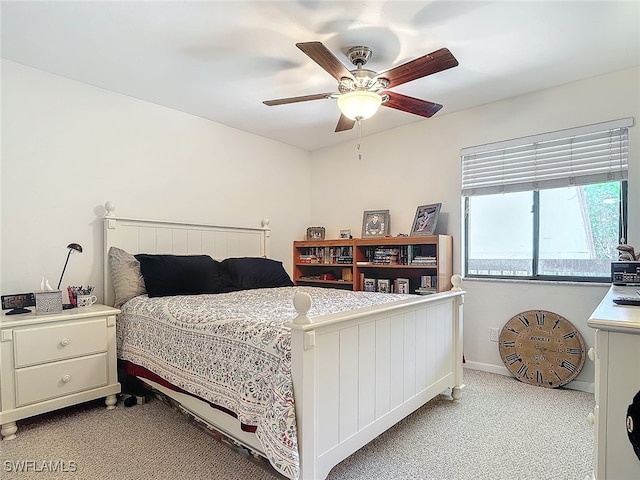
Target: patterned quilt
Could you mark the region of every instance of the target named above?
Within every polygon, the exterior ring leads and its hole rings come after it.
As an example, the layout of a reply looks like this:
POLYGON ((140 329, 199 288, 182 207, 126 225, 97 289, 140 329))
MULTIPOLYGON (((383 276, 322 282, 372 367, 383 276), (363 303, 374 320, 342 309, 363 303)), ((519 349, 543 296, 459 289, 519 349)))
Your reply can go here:
POLYGON ((292 299, 296 290, 306 291, 312 298, 310 318, 405 299, 411 296, 370 292, 360 292, 312 287, 282 287, 218 294, 149 298, 145 295, 134 298, 123 305, 117 323, 118 357, 146 368, 181 389, 234 412, 242 423, 254 426, 269 460, 276 470, 293 479, 298 478, 299 464, 291 366, 290 330, 283 325, 296 317, 292 299))

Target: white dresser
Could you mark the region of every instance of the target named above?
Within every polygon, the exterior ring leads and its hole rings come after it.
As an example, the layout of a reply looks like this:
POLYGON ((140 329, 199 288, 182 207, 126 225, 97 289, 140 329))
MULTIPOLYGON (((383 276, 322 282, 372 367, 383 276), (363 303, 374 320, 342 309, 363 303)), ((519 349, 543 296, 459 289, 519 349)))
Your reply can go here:
POLYGON ((15 438, 18 420, 49 411, 103 397, 108 409, 114 408, 120 388, 117 378, 115 332, 117 309, 97 304, 90 307, 75 308, 56 314, 38 315, 34 313, 8 316, 3 314, 0 318, 0 433, 5 440, 15 438))
POLYGON ((636 296, 636 287, 612 287, 586 323, 596 330, 594 348, 590 350, 589 355, 595 362, 595 398, 596 406, 591 419, 594 423, 594 477, 598 480, 640 480, 640 461, 636 456, 628 439, 626 428, 626 411, 635 394, 640 390, 640 306, 621 306, 613 303, 613 298, 621 296, 636 296))

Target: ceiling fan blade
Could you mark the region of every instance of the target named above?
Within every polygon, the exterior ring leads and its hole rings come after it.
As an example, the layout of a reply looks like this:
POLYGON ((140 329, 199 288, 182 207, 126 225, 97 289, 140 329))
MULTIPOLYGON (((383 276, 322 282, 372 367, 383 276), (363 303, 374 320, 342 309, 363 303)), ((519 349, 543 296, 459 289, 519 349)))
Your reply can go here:
POLYGON ((349 118, 342 114, 341 115, 338 122, 338 123, 336 127, 335 132, 339 132, 348 130, 352 129, 355 124, 355 120, 349 119, 349 118))
POLYGON ((382 103, 382 105, 417 115, 429 118, 439 111, 443 106, 439 104, 407 96, 394 92, 386 91, 382 93, 389 95, 389 101, 382 103))
POLYGON ((416 79, 426 76, 457 66, 458 62, 447 48, 442 48, 438 50, 378 74, 377 78, 385 78, 389 80, 389 84, 386 88, 391 88, 416 79))
POLYGON ((286 98, 273 100, 263 101, 264 105, 272 106, 293 103, 308 101, 313 100, 326 99, 331 98, 332 95, 336 94, 332 92, 324 93, 293 97, 286 98))
POLYGON ((343 77, 353 78, 353 77, 349 70, 320 42, 304 42, 302 43, 297 43, 296 46, 338 81, 343 77))

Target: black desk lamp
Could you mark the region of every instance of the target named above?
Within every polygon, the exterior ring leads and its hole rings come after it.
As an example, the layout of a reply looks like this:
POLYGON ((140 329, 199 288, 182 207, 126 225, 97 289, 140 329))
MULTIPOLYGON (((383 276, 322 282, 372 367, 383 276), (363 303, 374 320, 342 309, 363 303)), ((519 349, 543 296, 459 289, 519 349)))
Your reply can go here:
POLYGON ((62 281, 71 253, 75 251, 79 253, 83 252, 82 246, 76 243, 72 243, 67 246, 69 250, 60 278, 57 288, 59 291, 62 281))

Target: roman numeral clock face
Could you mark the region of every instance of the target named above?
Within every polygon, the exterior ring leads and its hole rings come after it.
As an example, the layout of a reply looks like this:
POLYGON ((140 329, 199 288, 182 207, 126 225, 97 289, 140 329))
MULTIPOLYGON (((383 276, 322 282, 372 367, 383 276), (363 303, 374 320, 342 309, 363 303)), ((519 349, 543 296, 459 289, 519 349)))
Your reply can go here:
POLYGON ((558 314, 543 310, 530 310, 516 315, 506 322, 499 335, 499 350, 503 363, 514 376, 525 383, 551 388, 560 387, 570 382, 580 373, 585 361, 585 345, 581 334, 568 320, 558 314))

